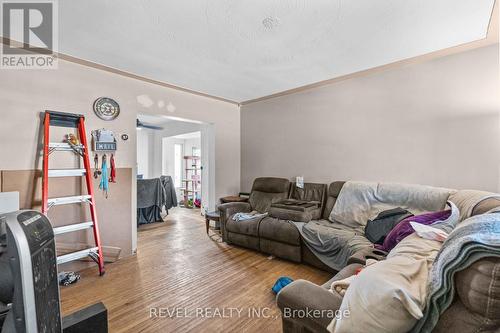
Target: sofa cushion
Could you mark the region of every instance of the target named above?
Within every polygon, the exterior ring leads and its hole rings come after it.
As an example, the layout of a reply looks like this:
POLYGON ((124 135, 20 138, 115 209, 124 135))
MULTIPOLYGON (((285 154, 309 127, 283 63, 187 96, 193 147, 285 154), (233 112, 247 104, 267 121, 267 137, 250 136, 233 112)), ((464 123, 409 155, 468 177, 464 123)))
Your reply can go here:
POLYGON ((252 191, 249 200, 253 210, 263 213, 268 212, 271 205, 273 203, 286 198, 288 194, 287 192, 275 193, 264 192, 258 191, 252 191))
POLYGON ((240 246, 258 251, 260 251, 260 249, 259 238, 255 236, 246 235, 238 233, 228 232, 227 235, 228 240, 230 244, 234 244, 240 246))
POLYGON ((316 201, 321 203, 325 197, 326 193, 327 185, 318 183, 304 183, 304 187, 302 188, 297 187, 295 183, 292 183, 290 191, 290 198, 298 200, 312 201, 316 201))
POLYGON ((254 218, 248 220, 238 221, 233 220, 233 214, 227 221, 225 227, 227 231, 231 232, 245 235, 249 235, 257 237, 258 235, 259 223, 264 218, 260 217, 254 218))
POLYGON ((290 182, 286 179, 282 178, 266 177, 262 177, 260 178, 256 178, 253 184, 251 192, 249 199, 249 202, 253 210, 263 213, 268 211, 272 203, 276 202, 280 200, 288 197, 290 182))
POLYGON ((271 217, 265 217, 261 222, 259 228, 259 236, 263 238, 293 245, 300 245, 300 234, 296 226, 289 221, 271 217))
POLYGON ((284 178, 268 177, 261 177, 255 179, 252 187, 252 192, 257 191, 271 193, 281 193, 286 192, 288 196, 290 184, 289 180, 284 178))

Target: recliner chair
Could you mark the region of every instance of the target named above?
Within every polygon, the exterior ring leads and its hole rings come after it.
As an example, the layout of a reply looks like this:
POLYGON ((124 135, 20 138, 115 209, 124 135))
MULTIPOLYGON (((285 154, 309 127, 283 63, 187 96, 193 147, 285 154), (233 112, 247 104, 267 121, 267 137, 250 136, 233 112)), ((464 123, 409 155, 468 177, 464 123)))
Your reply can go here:
POLYGON ((261 218, 255 218, 250 220, 237 222, 232 220, 232 216, 239 212, 247 212, 256 211, 260 213, 267 213, 273 203, 288 197, 290 185, 289 180, 283 178, 265 177, 255 178, 248 202, 236 202, 223 204, 219 206, 222 236, 224 241, 229 244, 231 243, 252 249, 259 250, 259 240, 258 229, 261 218))

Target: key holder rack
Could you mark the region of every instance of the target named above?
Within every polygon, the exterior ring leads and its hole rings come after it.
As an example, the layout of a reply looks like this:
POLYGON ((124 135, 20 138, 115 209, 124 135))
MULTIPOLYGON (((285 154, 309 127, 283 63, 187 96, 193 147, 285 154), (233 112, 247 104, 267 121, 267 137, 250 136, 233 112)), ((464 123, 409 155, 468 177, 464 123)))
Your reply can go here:
POLYGON ((91 131, 92 139, 92 147, 94 152, 115 152, 117 149, 117 143, 114 134, 111 130, 107 130, 103 128, 104 129, 99 129, 91 131))

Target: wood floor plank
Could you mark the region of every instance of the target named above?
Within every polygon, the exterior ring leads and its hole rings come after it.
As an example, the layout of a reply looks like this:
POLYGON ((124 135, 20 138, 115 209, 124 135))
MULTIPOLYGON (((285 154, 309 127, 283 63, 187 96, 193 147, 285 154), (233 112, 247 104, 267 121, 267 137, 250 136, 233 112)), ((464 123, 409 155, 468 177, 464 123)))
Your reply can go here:
POLYGON ((289 276, 295 279, 305 279, 322 284, 330 278, 330 274, 308 266, 274 258, 264 254, 218 242, 208 237, 205 232, 205 224, 199 210, 176 208, 171 211, 165 222, 140 227, 138 233, 138 251, 136 256, 123 259, 107 266, 107 273, 100 278, 93 267, 82 272, 82 278, 78 283, 61 289, 61 302, 63 314, 68 314, 91 304, 101 301, 107 306, 110 332, 281 332, 280 312, 275 303, 275 297, 270 288, 279 276, 289 276), (150 308, 177 309, 188 312, 188 318, 183 312, 174 317, 150 318, 150 308), (203 319, 202 314, 209 315, 203 319))

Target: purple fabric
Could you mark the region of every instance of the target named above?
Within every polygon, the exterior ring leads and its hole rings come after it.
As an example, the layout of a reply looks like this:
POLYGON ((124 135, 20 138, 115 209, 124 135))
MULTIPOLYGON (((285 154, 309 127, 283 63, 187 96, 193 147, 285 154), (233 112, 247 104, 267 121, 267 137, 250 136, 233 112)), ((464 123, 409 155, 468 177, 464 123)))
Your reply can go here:
POLYGON ((415 222, 426 225, 430 225, 447 219, 451 216, 452 210, 445 210, 443 211, 433 212, 415 216, 408 217, 397 224, 389 233, 386 237, 382 245, 375 244, 375 248, 388 252, 392 250, 399 242, 414 232, 413 228, 411 227, 410 222, 415 222))

